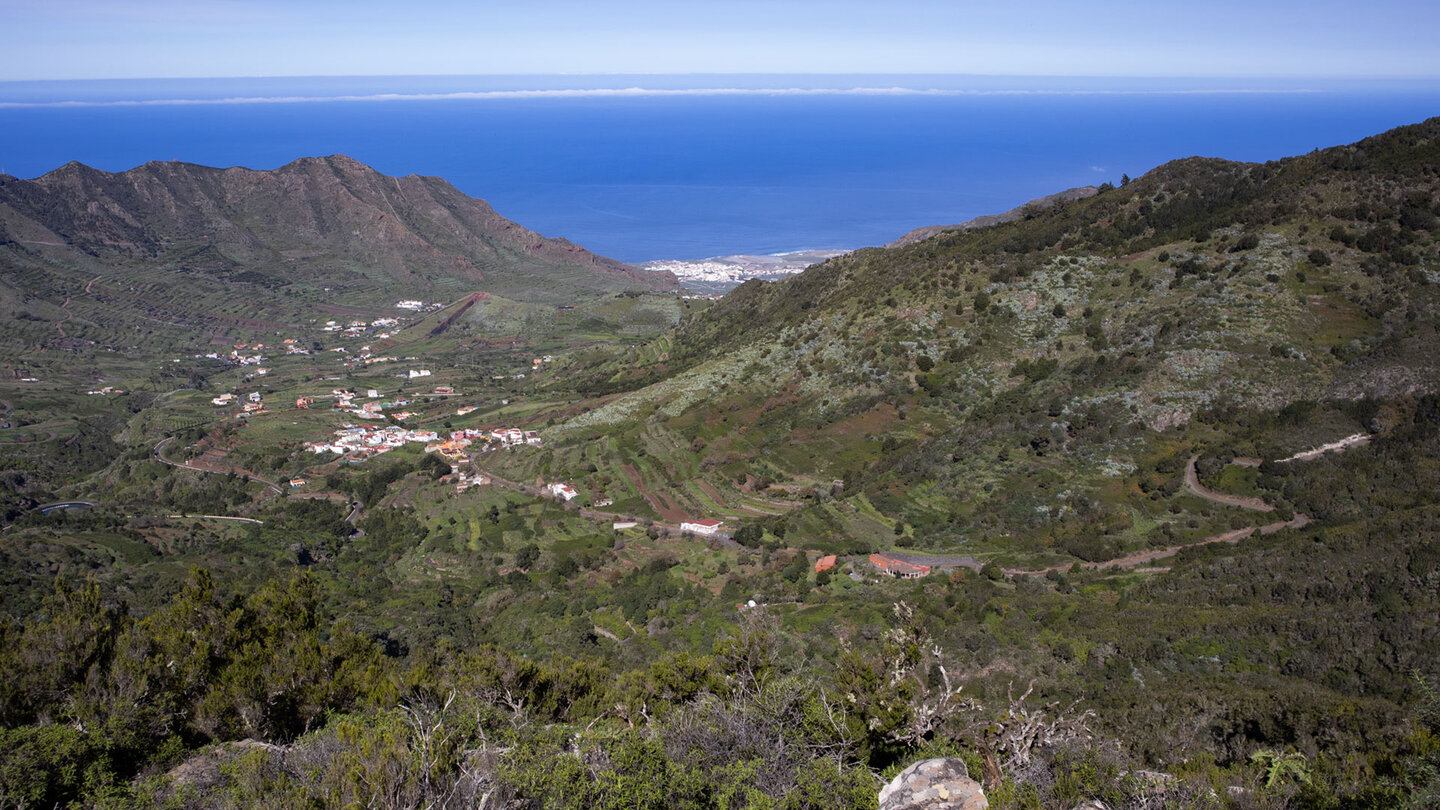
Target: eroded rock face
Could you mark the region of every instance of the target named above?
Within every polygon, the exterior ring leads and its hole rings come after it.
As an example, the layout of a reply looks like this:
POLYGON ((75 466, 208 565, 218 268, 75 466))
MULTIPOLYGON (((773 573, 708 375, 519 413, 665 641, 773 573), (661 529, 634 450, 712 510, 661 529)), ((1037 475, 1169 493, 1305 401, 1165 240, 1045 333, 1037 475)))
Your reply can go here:
POLYGON ((986 810, 989 806, 980 784, 969 777, 968 770, 963 761, 957 758, 936 758, 915 763, 896 776, 879 794, 879 810, 986 810))

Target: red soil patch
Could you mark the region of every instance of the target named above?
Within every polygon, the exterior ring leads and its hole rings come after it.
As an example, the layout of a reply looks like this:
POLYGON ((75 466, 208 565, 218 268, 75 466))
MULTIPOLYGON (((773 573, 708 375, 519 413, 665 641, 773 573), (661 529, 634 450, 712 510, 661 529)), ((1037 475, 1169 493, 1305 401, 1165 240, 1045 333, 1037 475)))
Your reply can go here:
POLYGON ((627 475, 640 493, 664 521, 678 522, 687 518, 688 514, 673 503, 661 493, 652 493, 645 484, 637 469, 632 465, 627 464, 622 467, 622 471, 627 475))
POLYGON ((709 482, 702 480, 696 480, 697 487, 704 491, 720 508, 730 508, 721 496, 709 482))

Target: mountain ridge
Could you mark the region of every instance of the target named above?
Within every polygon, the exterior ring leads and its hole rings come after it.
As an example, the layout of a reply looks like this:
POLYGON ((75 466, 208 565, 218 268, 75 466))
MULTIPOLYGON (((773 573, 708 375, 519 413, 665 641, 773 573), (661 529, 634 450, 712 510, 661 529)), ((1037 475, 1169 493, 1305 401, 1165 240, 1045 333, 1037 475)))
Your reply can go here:
POLYGON ((73 161, 33 180, 0 177, 0 313, 9 316, 17 352, 61 341, 68 347, 129 345, 137 333, 184 345, 196 329, 243 338, 247 322, 306 323, 330 306, 378 312, 405 298, 449 302, 479 291, 550 310, 621 292, 680 292, 674 275, 641 270, 588 251, 566 239, 547 238, 498 214, 486 201, 467 196, 443 179, 419 176, 389 177, 347 156, 297 158, 274 171, 157 161, 112 174, 73 161))
POLYGON ((12 242, 61 243, 91 254, 106 253, 147 260, 176 258, 178 246, 188 243, 215 248, 217 261, 303 265, 306 252, 328 252, 332 258, 373 264, 409 283, 436 272, 521 290, 525 265, 566 267, 571 281, 593 289, 616 287, 677 289, 672 276, 644 273, 620 262, 593 254, 565 239, 547 238, 499 215, 486 201, 465 195, 440 178, 418 176, 390 177, 344 155, 300 158, 273 170, 210 167, 190 163, 153 161, 120 173, 105 172, 73 161, 33 180, 0 179, 0 235, 12 242))

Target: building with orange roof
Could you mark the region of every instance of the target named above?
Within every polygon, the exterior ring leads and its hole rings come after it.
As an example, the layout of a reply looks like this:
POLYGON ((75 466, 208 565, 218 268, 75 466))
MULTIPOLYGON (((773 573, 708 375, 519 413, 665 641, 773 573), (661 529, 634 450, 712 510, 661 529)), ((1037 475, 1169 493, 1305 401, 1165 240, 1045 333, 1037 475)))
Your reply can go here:
POLYGON ((898 578, 917 579, 928 575, 931 571, 931 566, 919 565, 888 557, 880 554, 872 554, 869 559, 870 563, 882 572, 887 573, 898 578))
POLYGON ((816 573, 831 569, 836 565, 837 559, 837 555, 832 554, 823 556, 816 561, 814 569, 816 573))

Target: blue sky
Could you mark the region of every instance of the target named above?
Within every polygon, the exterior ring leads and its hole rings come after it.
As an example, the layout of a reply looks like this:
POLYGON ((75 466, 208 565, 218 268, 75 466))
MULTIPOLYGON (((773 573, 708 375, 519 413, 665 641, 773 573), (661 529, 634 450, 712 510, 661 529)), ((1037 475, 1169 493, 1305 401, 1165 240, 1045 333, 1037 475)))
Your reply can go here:
POLYGON ((686 73, 932 73, 1082 76, 1343 77, 1440 77, 1440 4, 1430 0, 1375 0, 1362 4, 1324 0, 1225 0, 1185 3, 1174 0, 914 0, 858 1, 713 0, 487 0, 402 3, 390 0, 0 0, 7 42, 0 54, 0 80, 230 76, 686 73))

